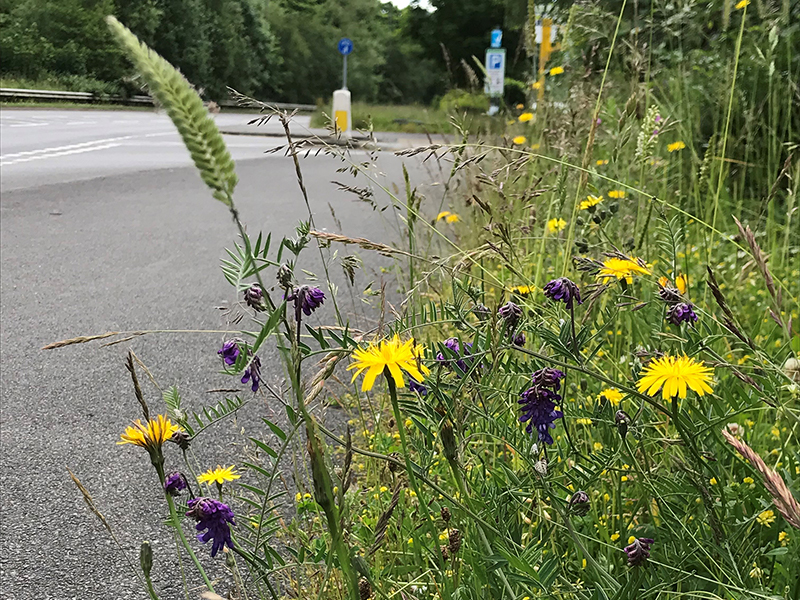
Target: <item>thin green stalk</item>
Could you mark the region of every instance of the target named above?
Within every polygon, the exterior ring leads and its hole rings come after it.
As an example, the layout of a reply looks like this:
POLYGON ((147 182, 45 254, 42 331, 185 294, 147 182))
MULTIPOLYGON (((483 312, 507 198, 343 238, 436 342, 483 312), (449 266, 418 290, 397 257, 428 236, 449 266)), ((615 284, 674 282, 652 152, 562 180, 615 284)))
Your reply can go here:
POLYGON ((167 493, 165 495, 168 504, 170 515, 170 520, 172 525, 175 529, 179 536, 182 544, 194 563, 197 569, 201 575, 209 591, 215 592, 214 588, 204 569, 189 544, 182 529, 179 516, 177 513, 173 497, 167 493))

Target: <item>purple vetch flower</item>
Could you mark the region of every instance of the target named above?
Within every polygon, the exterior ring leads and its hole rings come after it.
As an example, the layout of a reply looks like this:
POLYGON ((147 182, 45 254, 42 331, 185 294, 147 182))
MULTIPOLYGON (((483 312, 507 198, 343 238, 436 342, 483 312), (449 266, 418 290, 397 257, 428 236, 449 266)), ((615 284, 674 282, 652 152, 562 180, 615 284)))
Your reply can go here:
POLYGON ((229 506, 219 501, 209 498, 199 497, 190 499, 187 504, 190 510, 185 515, 197 520, 196 529, 199 533, 197 539, 203 543, 213 540, 211 555, 213 557, 226 545, 233 550, 233 544, 229 524, 235 525, 233 512, 229 506))
POLYGON ((421 396, 426 396, 428 392, 427 388, 424 384, 417 382, 413 377, 409 377, 409 391, 418 393, 421 396))
POLYGON ((657 114, 654 119, 654 123, 657 124, 661 122, 662 120, 662 118, 660 114, 657 114))
POLYGON ((524 332, 519 332, 513 337, 512 342, 515 345, 519 347, 524 347, 524 346, 526 342, 526 337, 524 332))
POLYGON ((572 495, 569 501, 569 506, 572 512, 580 516, 587 514, 590 508, 590 499, 588 495, 585 491, 579 490, 572 495))
POLYGON ((561 396, 555 392, 543 386, 535 385, 521 393, 519 402, 521 413, 519 422, 529 422, 525 431, 531 435, 535 429, 539 440, 552 445, 553 441, 548 429, 555 429, 555 420, 563 417, 563 413, 555 408, 556 402, 560 402, 561 396))
POLYGON ((684 302, 680 302, 670 307, 667 311, 667 315, 666 317, 669 322, 677 326, 684 322, 688 323, 695 322, 699 319, 693 309, 693 305, 684 302))
POLYGON ((507 327, 511 330, 515 329, 522 316, 522 309, 516 304, 510 301, 507 302, 507 303, 498 309, 498 314, 505 320, 507 327))
POLYGON ((563 301, 568 309, 572 309, 574 300, 580 305, 582 303, 578 286, 572 281, 565 277, 552 280, 544 286, 543 291, 545 296, 554 301, 563 301))
POLYGON ((654 542, 654 540, 650 538, 637 538, 628 546, 624 548, 628 561, 628 565, 632 567, 636 566, 640 566, 645 563, 646 559, 650 557, 650 547, 654 542))
POLYGON ((167 493, 173 496, 177 496, 179 492, 187 488, 187 482, 183 474, 178 472, 174 472, 167 476, 164 484, 164 488, 167 493))
POLYGON ((260 312, 265 310, 262 300, 263 300, 263 291, 259 284, 253 283, 244 293, 244 300, 246 304, 255 310, 260 312))
MULTIPOLYGON (((469 364, 467 360, 461 358, 457 359, 451 359, 447 357, 440 351, 436 356, 436 361, 452 366, 454 362, 457 368, 462 374, 467 372, 469 369, 469 364)), ((458 339, 453 337, 445 340, 444 345, 455 354, 458 356, 462 356, 458 339)), ((472 344, 468 342, 464 346, 463 356, 469 357, 471 353, 472 344)))
POLYGON ((553 391, 558 391, 560 388, 560 380, 564 378, 565 374, 561 370, 549 367, 545 367, 536 371, 532 375, 532 381, 534 386, 539 386, 553 389, 553 391))
POLYGON ((476 304, 472 309, 472 311, 481 322, 485 321, 490 316, 491 312, 489 308, 482 304, 476 304))
POLYGON ((294 300, 295 316, 295 320, 299 323, 302 317, 301 312, 308 316, 320 306, 324 303, 325 294, 319 287, 304 285, 295 288, 292 293, 286 300, 294 300))
POLYGON ((659 287, 658 294, 660 299, 667 304, 674 304, 678 303, 682 301, 682 297, 680 292, 677 288, 666 286, 664 287, 659 287))
POLYGON ((230 366, 235 364, 240 353, 236 340, 230 340, 225 342, 220 350, 218 350, 218 354, 222 357, 226 365, 230 366))
POLYGON ((260 366, 261 368, 261 362, 258 356, 254 356, 244 372, 241 382, 243 383, 247 383, 252 380, 251 388, 254 393, 258 390, 261 379, 260 366))

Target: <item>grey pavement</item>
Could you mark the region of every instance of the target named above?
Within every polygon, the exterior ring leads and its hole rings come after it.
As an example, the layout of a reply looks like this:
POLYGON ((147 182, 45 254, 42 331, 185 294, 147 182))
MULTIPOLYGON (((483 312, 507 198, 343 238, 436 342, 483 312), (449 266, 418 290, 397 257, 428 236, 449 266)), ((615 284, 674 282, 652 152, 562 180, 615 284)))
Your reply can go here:
MULTIPOLYGON (((198 463, 206 468, 241 460, 248 435, 275 442, 259 418, 282 421, 282 409, 264 393, 254 395, 236 380, 222 375, 216 352, 226 333, 153 334, 106 348, 95 342, 45 352, 40 347, 55 340, 108 331, 149 329, 234 331, 219 307, 236 305, 237 298, 217 267, 236 236, 226 208, 211 198, 165 115, 150 111, 3 110, 0 118, 0 458, 2 499, 0 597, 17 600, 145 598, 144 592, 68 477, 67 466, 83 480, 129 555, 136 561, 141 540, 150 540, 155 551, 154 580, 162 598, 183 598, 174 542, 163 523, 167 513, 146 455, 140 448, 115 445, 121 431, 139 414, 123 360, 129 347, 149 366, 160 386, 178 385, 188 409, 210 404, 221 398, 210 389, 235 387, 253 401, 234 418, 197 440, 194 450, 198 463)), ((263 152, 283 143, 279 138, 226 136, 241 179, 234 197, 250 232, 272 231, 277 241, 307 215, 290 157, 263 152)), ((378 211, 329 183, 333 180, 364 186, 371 183, 336 171, 349 163, 323 153, 309 155, 302 164, 317 227, 389 243, 396 237, 393 210, 378 211)), ((337 263, 331 271, 343 312, 354 324, 369 324, 374 317, 361 294, 366 282, 383 278, 390 262, 365 253, 365 265, 351 291, 337 263)), ((402 182, 400 158, 383 152, 369 170, 386 186, 402 182)), ((265 379, 278 389, 283 383, 274 348, 262 351, 265 379)), ((224 574, 223 558, 210 559, 208 549, 194 540, 188 522, 186 531, 199 554, 214 574, 224 574)), ((312 243, 300 266, 324 279, 317 250, 312 243)), ((163 409, 158 392, 140 371, 145 393, 155 410, 163 409)), ((408 164, 413 179, 431 181, 426 165, 408 164)), ((333 323, 329 289, 329 301, 314 322, 333 323)), ((220 114, 220 124, 239 124, 250 116, 220 114)), ((168 467, 180 467, 178 452, 168 447, 168 467)), ((330 410, 324 417, 335 425, 348 417, 330 410)), ((366 162, 370 154, 355 150, 347 161, 366 162)), ((388 198, 376 187, 376 202, 385 207, 388 198)), ((294 492, 290 468, 285 473, 288 493, 294 492)), ((338 248, 339 256, 357 251, 338 248)), ((436 188, 421 187, 433 196, 436 188)))

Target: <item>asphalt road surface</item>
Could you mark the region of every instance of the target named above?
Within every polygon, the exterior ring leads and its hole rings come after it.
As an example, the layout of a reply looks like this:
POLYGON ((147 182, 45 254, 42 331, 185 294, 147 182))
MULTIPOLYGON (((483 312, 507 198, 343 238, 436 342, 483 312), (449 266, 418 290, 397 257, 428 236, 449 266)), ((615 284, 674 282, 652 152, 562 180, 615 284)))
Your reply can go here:
MULTIPOLYGON (((144 111, 3 110, 0 116, 0 282, 1 368, 0 463, 2 471, 2 540, 0 597, 18 600, 145 598, 145 593, 96 518, 88 511, 67 473, 67 466, 86 484, 129 556, 138 564, 138 544, 149 539, 155 552, 154 579, 161 598, 183 598, 173 538, 162 523, 167 513, 145 451, 131 446, 116 446, 120 433, 139 413, 123 360, 129 346, 150 368, 160 386, 178 385, 187 407, 199 407, 221 399, 209 389, 236 387, 249 397, 253 394, 236 380, 222 375, 217 352, 225 333, 153 334, 106 348, 96 342, 43 352, 42 346, 53 341, 114 330, 234 330, 218 307, 235 304, 237 299, 218 269, 225 246, 231 247, 237 233, 224 206, 210 197, 166 115, 144 111)), ((250 232, 271 231, 278 240, 307 215, 290 157, 263 152, 284 142, 273 137, 225 136, 241 178, 234 197, 250 232)), ((392 209, 379 212, 330 183, 334 180, 364 186, 369 181, 336 171, 347 164, 337 157, 311 154, 302 163, 317 228, 390 242, 395 222, 392 209)), ((265 394, 259 394, 238 415, 196 442, 195 453, 200 465, 228 464, 243 453, 247 435, 273 441, 259 417, 281 420, 283 410, 265 394)), ((388 262, 364 254, 365 263, 352 294, 337 263, 332 268, 343 312, 354 322, 367 323, 372 316, 360 293, 369 280, 379 281, 388 262)), ((402 184, 400 158, 384 152, 371 169, 377 178, 402 184)), ((265 349, 262 357, 265 379, 280 388, 282 378, 274 350, 265 349)), ((187 522, 186 533, 213 574, 224 573, 221 555, 211 561, 208 548, 195 541, 187 522)), ((312 243, 301 266, 324 279, 317 250, 312 243)), ((164 410, 157 390, 140 371, 146 395, 154 410, 164 410)), ((248 116, 222 114, 219 123, 236 125, 248 116)), ((332 323, 329 289, 329 300, 316 322, 332 323)), ((168 467, 180 467, 178 453, 169 445, 168 467)), ((429 177, 417 163, 409 165, 416 180, 429 177)), ((358 163, 369 159, 365 151, 355 151, 349 159, 358 163)), ((376 202, 386 206, 388 197, 376 189, 376 202)), ((301 117, 293 125, 300 130, 308 124, 301 117)), ((325 418, 341 421, 346 416, 333 414, 325 418)), ((293 484, 289 468, 285 476, 290 489, 293 484)))

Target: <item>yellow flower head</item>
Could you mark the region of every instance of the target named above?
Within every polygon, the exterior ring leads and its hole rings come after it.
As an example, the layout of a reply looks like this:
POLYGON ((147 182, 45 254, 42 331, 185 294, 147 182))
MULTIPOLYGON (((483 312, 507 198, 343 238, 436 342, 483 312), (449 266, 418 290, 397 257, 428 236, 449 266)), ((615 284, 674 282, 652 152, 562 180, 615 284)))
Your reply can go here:
POLYGON ((774 512, 771 510, 765 510, 757 515, 756 520, 760 525, 765 526, 769 528, 776 519, 774 512))
POLYGON ((608 196, 613 199, 621 199, 626 197, 626 192, 623 190, 612 190, 608 192, 608 196))
POLYGON ((373 342, 365 349, 358 348, 353 353, 354 362, 347 369, 357 369, 352 378, 353 382, 362 372, 366 371, 361 389, 366 392, 372 388, 376 379, 384 370, 388 369, 397 387, 402 389, 405 385, 401 371, 405 371, 418 382, 422 382, 425 375, 430 373, 429 369, 422 363, 420 359, 424 349, 422 345, 417 345, 413 339, 404 342, 396 335, 390 340, 383 340, 378 344, 373 342))
POLYGON ((597 205, 603 201, 603 196, 599 196, 589 195, 586 200, 582 201, 579 206, 580 210, 586 210, 597 205))
POLYGON ((604 398, 615 407, 619 405, 623 397, 623 395, 618 389, 614 388, 606 388, 600 392, 599 396, 604 398))
POLYGON ((516 109, 521 110, 524 108, 524 104, 520 103, 516 105, 516 109))
POLYGON ((198 483, 210 483, 215 482, 219 485, 222 485, 223 483, 233 481, 241 477, 237 474, 233 465, 223 468, 218 465, 216 469, 210 469, 198 477, 198 483))
POLYGON ((531 293, 535 290, 534 286, 521 285, 512 287, 510 291, 513 293, 523 296, 529 295, 531 293))
POLYGON ((740 10, 744 8, 750 4, 750 0, 740 0, 735 6, 735 10, 740 10))
POLYGON ((603 266, 598 273, 598 277, 604 280, 615 278, 619 280, 625 279, 628 284, 632 283, 633 279, 633 275, 639 275, 650 274, 650 270, 641 264, 639 260, 627 258, 612 257, 607 259, 603 262, 603 266))
POLYGON ((451 215, 451 211, 442 211, 437 215, 436 220, 437 221, 441 220, 451 215))
POLYGON ((559 75, 564 73, 564 69, 562 66, 558 66, 550 69, 549 74, 551 76, 559 75))
POLYGON ((595 161, 597 166, 601 166, 609 164, 609 160, 607 159, 600 159, 595 161))
POLYGON ((778 540, 781 544, 781 546, 785 546, 788 544, 789 538, 789 534, 785 531, 781 531, 778 536, 778 540))
POLYGON ((536 81, 531 84, 532 89, 537 90, 541 89, 542 85, 543 84, 539 81, 536 81))
POLYGON ((515 145, 522 145, 526 143, 527 139, 525 136, 520 135, 513 138, 512 141, 515 145))
POLYGON ((448 214, 445 219, 447 223, 453 223, 461 221, 459 215, 455 214, 448 214))
POLYGON ((684 274, 677 276, 675 281, 677 289, 679 290, 681 294, 685 294, 688 287, 688 277, 684 274))
POLYGON ((565 220, 560 218, 558 219, 552 219, 547 222, 547 228, 550 233, 556 233, 561 231, 565 228, 567 224, 565 220))
POLYGON ((526 112, 519 115, 518 119, 519 121, 524 123, 532 120, 534 116, 533 114, 534 113, 526 112))
POLYGON ((147 424, 142 424, 141 420, 136 420, 132 426, 128 426, 123 434, 121 434, 121 440, 116 444, 133 444, 147 449, 149 451, 159 449, 175 432, 179 430, 179 426, 172 424, 166 415, 159 415, 154 419, 150 419, 147 424))
POLYGON ((652 360, 643 373, 637 384, 638 391, 654 397, 661 388, 662 398, 666 401, 678 395, 683 400, 687 395, 687 386, 701 396, 713 391, 709 384, 713 375, 713 369, 704 366, 703 361, 697 361, 685 355, 681 356, 665 356, 652 360))
POLYGON ((684 149, 686 147, 684 142, 682 141, 676 141, 676 142, 669 144, 667 148, 670 153, 684 149))

